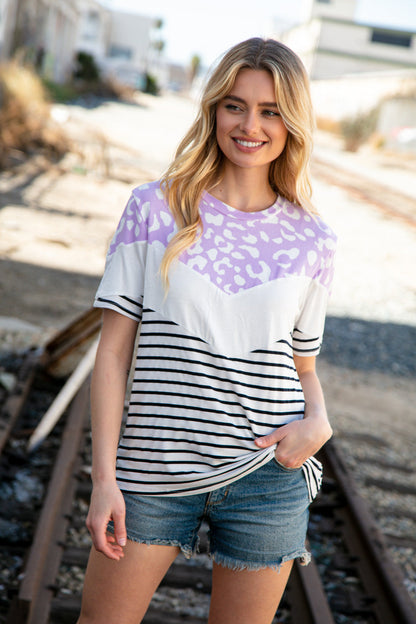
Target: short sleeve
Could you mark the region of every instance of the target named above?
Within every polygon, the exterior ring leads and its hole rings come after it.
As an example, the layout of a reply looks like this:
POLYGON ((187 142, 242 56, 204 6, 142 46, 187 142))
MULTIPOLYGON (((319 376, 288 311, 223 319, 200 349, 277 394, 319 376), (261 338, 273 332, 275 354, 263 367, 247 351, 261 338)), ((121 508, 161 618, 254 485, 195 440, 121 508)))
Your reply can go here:
POLYGON ((319 267, 310 282, 305 294, 300 311, 296 319, 292 339, 293 353, 300 356, 313 356, 319 354, 322 342, 328 300, 332 286, 334 271, 334 263, 335 249, 331 248, 321 259, 319 267))
POLYGON ((137 321, 141 320, 143 304, 143 292, 147 242, 147 225, 145 216, 140 208, 137 198, 133 192, 130 198, 120 220, 107 254, 104 274, 98 288, 95 298, 94 307, 111 309, 137 321))

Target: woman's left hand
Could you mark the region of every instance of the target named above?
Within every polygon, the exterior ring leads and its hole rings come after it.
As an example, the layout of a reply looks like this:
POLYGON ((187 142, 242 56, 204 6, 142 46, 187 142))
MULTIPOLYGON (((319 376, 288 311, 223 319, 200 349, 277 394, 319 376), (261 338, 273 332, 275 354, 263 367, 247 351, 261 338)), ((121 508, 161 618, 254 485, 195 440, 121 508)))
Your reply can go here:
POLYGON ((332 435, 332 429, 325 415, 307 415, 305 412, 305 417, 301 420, 297 420, 282 426, 275 430, 271 434, 256 439, 255 442, 258 447, 265 448, 273 445, 277 443, 277 447, 275 453, 276 460, 284 466, 293 469, 301 467, 304 462, 318 451, 332 435))

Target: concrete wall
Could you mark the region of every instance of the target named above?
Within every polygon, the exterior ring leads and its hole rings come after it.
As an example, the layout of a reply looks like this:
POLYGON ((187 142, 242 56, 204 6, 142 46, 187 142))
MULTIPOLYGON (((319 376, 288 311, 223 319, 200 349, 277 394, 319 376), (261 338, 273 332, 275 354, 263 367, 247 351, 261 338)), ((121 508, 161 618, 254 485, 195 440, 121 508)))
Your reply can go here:
POLYGON ((381 107, 378 122, 378 132, 384 136, 386 141, 386 146, 393 146, 414 151, 416 150, 416 97, 408 98, 395 99, 384 102, 381 107))
POLYGON ((303 0, 303 4, 302 8, 309 20, 312 17, 332 17, 340 19, 346 19, 353 20, 356 10, 357 0, 327 0, 326 2, 317 0, 303 0))
MULTIPOLYGON (((348 73, 383 71, 398 68, 416 67, 416 33, 410 33, 410 47, 372 41, 373 32, 386 32, 386 29, 354 23, 355 22, 329 18, 314 18, 303 24, 295 27, 281 34, 280 40, 297 52, 302 59, 312 79, 335 78, 348 73)), ((388 30, 391 36, 397 31, 388 30)))
POLYGON ((110 28, 110 13, 100 3, 95 0, 78 0, 78 4, 80 15, 77 32, 76 50, 86 52, 92 55, 98 63, 105 57, 109 42, 110 28))
POLYGON ((416 34, 413 34, 411 47, 405 47, 383 43, 372 42, 371 37, 373 30, 382 31, 384 30, 381 28, 345 22, 331 21, 322 21, 319 44, 320 49, 346 52, 358 56, 366 57, 364 61, 368 58, 407 64, 414 63, 416 66, 416 34))
POLYGON ((76 33, 78 14, 77 8, 72 0, 2 0, 2 21, 0 32, 2 46, 1 53, 4 60, 10 58, 17 49, 24 48, 27 52, 27 56, 50 78, 57 82, 65 82, 72 68, 72 56, 76 33))
POLYGON ((119 12, 112 12, 111 17, 110 46, 114 53, 118 48, 120 51, 124 50, 129 54, 131 63, 136 66, 145 68, 149 56, 150 40, 150 31, 154 22, 152 18, 136 14, 132 14, 119 12))
POLYGON ((383 74, 395 71, 395 65, 378 59, 364 59, 360 56, 355 57, 329 52, 319 50, 314 54, 309 57, 313 60, 309 61, 310 72, 310 76, 315 80, 336 79, 340 77, 345 77, 349 75, 356 76, 356 75, 379 72, 383 74))
POLYGON ((76 33, 78 17, 78 12, 70 0, 61 0, 57 3, 50 0, 43 0, 43 9, 45 18, 43 30, 43 46, 45 51, 44 66, 44 71, 49 78, 59 83, 65 82, 71 75, 73 67, 73 54, 76 38, 76 33))
POLYGON ((310 83, 316 116, 337 121, 343 118, 366 112, 378 105, 381 100, 399 95, 402 97, 409 96, 415 97, 416 91, 416 69, 396 72, 389 72, 370 74, 364 74, 329 80, 314 80, 310 83))

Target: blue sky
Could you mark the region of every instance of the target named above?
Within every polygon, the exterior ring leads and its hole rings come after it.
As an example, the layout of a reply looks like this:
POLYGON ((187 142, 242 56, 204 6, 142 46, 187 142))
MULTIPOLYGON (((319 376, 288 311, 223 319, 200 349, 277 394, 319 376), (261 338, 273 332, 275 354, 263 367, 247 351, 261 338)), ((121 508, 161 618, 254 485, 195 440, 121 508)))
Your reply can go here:
MULTIPOLYGON (((138 12, 144 15, 163 18, 164 23, 161 38, 166 42, 165 55, 172 61, 188 64, 193 54, 199 54, 205 65, 210 65, 224 51, 232 45, 250 36, 266 36, 272 33, 273 18, 280 25, 286 25, 302 20, 302 0, 210 0, 209 3, 195 0, 122 0, 100 0, 112 7, 138 12)), ((357 0, 356 21, 416 31, 416 0, 357 0)))

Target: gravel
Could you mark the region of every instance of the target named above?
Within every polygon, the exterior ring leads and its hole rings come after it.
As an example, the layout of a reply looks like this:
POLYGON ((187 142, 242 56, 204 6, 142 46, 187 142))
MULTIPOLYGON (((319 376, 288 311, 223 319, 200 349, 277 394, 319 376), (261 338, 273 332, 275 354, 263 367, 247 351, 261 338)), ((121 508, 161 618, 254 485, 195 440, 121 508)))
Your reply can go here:
MULTIPOLYGON (((414 425, 416 398, 416 293, 414 277, 416 262, 416 229, 399 220, 394 220, 369 203, 365 203, 346 190, 315 180, 315 202, 323 216, 338 234, 339 241, 335 282, 329 306, 319 370, 337 440, 355 477, 360 491, 367 501, 383 532, 399 536, 416 536, 416 495, 399 493, 393 484, 412 485, 416 461, 416 433, 414 425), (369 479, 387 479, 394 487, 389 490, 366 484, 369 479)), ((77 188, 78 204, 85 210, 90 197, 100 197, 91 213, 99 216, 94 222, 102 228, 94 239, 94 267, 103 263, 103 251, 122 206, 121 196, 126 197, 131 183, 122 185, 72 173, 65 186, 66 175, 46 186, 49 209, 60 198, 54 213, 56 231, 63 231, 59 218, 60 203, 64 200, 71 204, 71 188, 77 188), (82 196, 84 182, 87 187, 86 198, 82 196), (112 210, 108 200, 115 193, 112 210)), ((0 324, 0 372, 7 371, 7 360, 10 353, 16 354, 34 344, 41 344, 49 336, 50 328, 30 317, 28 326, 17 326, 11 320, 0 324)), ((413 548, 391 546, 391 555, 406 576, 406 586, 416 601, 416 565, 413 548)), ((79 586, 82 571, 67 569, 62 585, 70 591, 79 586)), ((156 119, 175 119, 173 99, 167 102, 169 114, 163 118, 163 100, 157 100, 156 119)), ((45 234, 42 246, 53 245, 53 257, 57 260, 62 249, 67 255, 68 249, 55 243, 45 234)), ((70 534, 74 544, 84 544, 89 538, 85 528, 70 534)), ((113 115, 118 106, 99 111, 97 118, 102 127, 109 126, 106 114, 113 115)), ((72 316, 70 296, 62 304, 62 317, 72 316)), ((62 270, 68 271, 73 255, 60 259, 62 270)), ((151 103, 149 99, 145 123, 151 124, 151 103)), ((184 102, 180 106, 180 124, 185 122, 184 102)), ((93 111, 77 111, 85 118, 92 119, 93 111)), ((87 245, 80 237, 84 228, 77 227, 80 245, 87 245)), ((18 262, 29 262, 21 249, 18 262)), ((64 289, 66 275, 62 272, 58 277, 64 289)), ((161 161, 152 160, 152 165, 157 170, 161 161)), ((141 128, 129 118, 129 127, 141 128)), ((189 596, 182 596, 181 600, 191 603, 189 596)), ((14 569, 15 565, 11 560, 6 568, 14 569)), ((89 297, 92 280, 85 290, 89 297)), ((157 601, 163 594, 163 590, 158 590, 157 601)), ((88 219, 83 212, 82 217, 88 226, 88 219)), ((83 302, 82 297, 77 297, 77 305, 83 302)), ((77 270, 81 272, 80 263, 77 259, 77 270)), ((79 253, 74 243, 73 254, 79 253)), ((130 136, 126 133, 123 140, 128 141, 130 136)), ((337 156, 342 164, 342 153, 337 156)), ((136 115, 144 113, 137 108, 136 115)))

